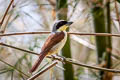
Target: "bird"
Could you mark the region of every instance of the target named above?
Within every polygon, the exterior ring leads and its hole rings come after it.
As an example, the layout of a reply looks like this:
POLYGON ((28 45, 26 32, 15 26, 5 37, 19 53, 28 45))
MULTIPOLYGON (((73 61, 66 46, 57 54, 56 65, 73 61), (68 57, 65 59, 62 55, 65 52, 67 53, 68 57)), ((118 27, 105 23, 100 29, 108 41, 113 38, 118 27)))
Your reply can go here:
POLYGON ((54 23, 52 31, 44 43, 44 44, 41 49, 41 51, 37 60, 29 71, 31 73, 35 71, 36 71, 36 70, 42 61, 46 56, 46 55, 50 55, 57 54, 64 46, 67 40, 67 31, 66 31, 69 26, 73 23, 72 21, 60 20, 59 20, 54 23))

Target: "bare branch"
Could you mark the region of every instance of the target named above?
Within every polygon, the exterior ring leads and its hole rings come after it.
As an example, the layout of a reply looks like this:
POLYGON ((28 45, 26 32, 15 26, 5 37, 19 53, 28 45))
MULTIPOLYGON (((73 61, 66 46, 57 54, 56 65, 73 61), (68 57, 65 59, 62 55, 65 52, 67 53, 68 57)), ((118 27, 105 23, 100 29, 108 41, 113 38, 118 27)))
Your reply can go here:
POLYGON ((12 48, 18 50, 22 51, 33 54, 38 55, 40 55, 36 53, 28 50, 23 49, 9 45, 4 43, 0 43, 0 45, 12 48))
POLYGON ((55 65, 59 62, 55 61, 53 63, 45 67, 47 68, 44 69, 32 76, 28 79, 26 80, 33 80, 42 74, 47 71, 51 68, 55 66, 55 65))
MULTIPOLYGON (((106 33, 89 33, 75 32, 68 32, 68 34, 73 35, 87 36, 111 36, 120 37, 120 34, 116 34, 106 33)), ((0 37, 5 36, 10 36, 21 35, 25 35, 38 34, 49 34, 51 32, 49 31, 43 31, 41 32, 28 32, 14 33, 10 33, 4 34, 0 34, 0 37)))
POLYGON ((107 72, 120 73, 120 70, 112 69, 103 68, 89 65, 81 63, 75 60, 69 58, 65 58, 61 57, 61 58, 49 56, 47 56, 47 58, 51 58, 55 60, 58 60, 64 63, 68 63, 80 66, 89 68, 97 70, 107 71, 107 72), (62 58, 64 59, 61 59, 62 58))
POLYGON ((0 60, 0 61, 14 69, 20 73, 24 75, 28 78, 29 76, 20 70, 10 64, 6 62, 1 59, 0 60))
MULTIPOLYGON (((119 73, 120 73, 120 70, 112 69, 102 68, 88 65, 78 62, 72 60, 74 59, 64 58, 64 60, 63 60, 60 58, 55 57, 47 56, 47 58, 52 58, 50 59, 58 60, 64 63, 70 63, 76 65, 85 67, 98 70, 102 70, 110 72, 119 73)), ((40 56, 38 55, 40 54, 27 50, 26 50, 12 46, 2 43, 0 43, 0 45, 6 46, 12 48, 26 52, 32 54, 40 56)))
POLYGON ((68 32, 68 34, 76 35, 80 35, 89 36, 87 35, 96 36, 111 36, 120 37, 120 35, 118 34, 105 33, 78 33, 80 32, 76 33, 72 32, 68 32))
POLYGON ((2 25, 8 12, 11 6, 14 1, 15 0, 11 0, 11 1, 7 9, 6 10, 4 15, 0 23, 0 25, 2 25))
POLYGON ((24 35, 37 34, 49 34, 51 32, 47 31, 44 31, 46 32, 27 32, 15 33, 10 33, 4 34, 0 34, 0 37, 4 36, 8 36, 19 35, 24 35))
POLYGON ((6 28, 11 17, 13 13, 13 10, 8 17, 8 18, 4 26, 5 27, 1 27, 4 28, 0 31, 3 33, 5 32, 6 28))

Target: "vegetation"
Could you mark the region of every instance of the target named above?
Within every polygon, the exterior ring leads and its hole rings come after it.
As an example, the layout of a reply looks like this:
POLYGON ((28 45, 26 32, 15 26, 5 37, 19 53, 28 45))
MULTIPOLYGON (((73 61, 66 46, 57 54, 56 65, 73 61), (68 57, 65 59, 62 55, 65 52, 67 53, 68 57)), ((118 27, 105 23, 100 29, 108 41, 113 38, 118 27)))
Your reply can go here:
POLYGON ((119 16, 120 12, 119 10, 120 0, 0 0, 0 38, 0 80, 41 80, 97 80, 115 80, 119 79, 120 70, 119 69, 120 51, 119 40, 120 34, 119 36, 120 24, 120 18, 119 16), (61 51, 59 56, 46 56, 46 57, 35 73, 31 74, 28 72, 32 66, 39 54, 42 46, 49 33, 51 32, 52 26, 55 20, 65 20, 74 22, 70 27, 68 31, 68 38, 66 43, 64 47, 61 51), (49 62, 50 59, 53 62, 49 62))

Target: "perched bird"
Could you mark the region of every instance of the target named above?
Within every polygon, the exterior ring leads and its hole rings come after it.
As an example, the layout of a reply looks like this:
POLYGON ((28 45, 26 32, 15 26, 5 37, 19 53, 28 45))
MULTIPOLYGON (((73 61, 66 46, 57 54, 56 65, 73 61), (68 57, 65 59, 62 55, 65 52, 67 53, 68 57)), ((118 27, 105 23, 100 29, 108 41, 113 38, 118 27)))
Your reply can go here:
POLYGON ((30 70, 29 72, 31 73, 35 71, 38 67, 46 55, 51 55, 56 53, 56 54, 62 49, 66 42, 67 38, 67 34, 66 29, 74 22, 69 22, 64 20, 60 20, 56 22, 55 23, 53 26, 52 32, 51 33, 48 37, 43 46, 39 55, 39 57, 35 64, 33 66, 30 70))

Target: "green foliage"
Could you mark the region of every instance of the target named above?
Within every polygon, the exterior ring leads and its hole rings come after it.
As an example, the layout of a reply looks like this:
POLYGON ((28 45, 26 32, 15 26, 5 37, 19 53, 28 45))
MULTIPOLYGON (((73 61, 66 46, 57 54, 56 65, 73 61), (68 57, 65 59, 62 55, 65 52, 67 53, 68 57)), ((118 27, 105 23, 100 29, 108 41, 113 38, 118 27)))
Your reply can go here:
POLYGON ((120 3, 120 0, 117 0, 118 3, 120 3))
MULTIPOLYGON (((59 20, 67 20, 67 8, 68 10, 67 0, 57 0, 57 6, 56 7, 58 12, 57 17, 59 20)), ((65 68, 64 75, 64 80, 74 80, 74 74, 72 64, 66 64, 68 63, 64 64, 63 63, 64 70, 65 68)), ((70 40, 68 35, 67 41, 65 45, 62 50, 62 55, 67 58, 71 58, 71 53, 70 49, 71 51, 70 46, 70 40)))
MULTIPOLYGON (((105 25, 105 21, 104 12, 103 8, 99 7, 95 7, 92 9, 92 13, 94 22, 94 28, 96 33, 106 33, 105 25)), ((101 63, 101 59, 103 55, 104 51, 105 53, 106 47, 106 37, 102 36, 96 36, 96 41, 97 51, 98 59, 98 63, 101 63)))
MULTIPOLYGON (((67 80, 74 80, 74 75, 73 68, 71 64, 69 64, 65 63, 67 64, 63 64, 64 69, 65 67, 64 75, 64 79, 67 80)), ((67 41, 65 45, 62 50, 62 55, 67 58, 71 58, 70 44, 70 40, 68 35, 67 41)))
POLYGON ((56 6, 58 10, 62 8, 67 8, 67 0, 62 1, 64 0, 57 0, 57 5, 56 6))

